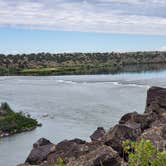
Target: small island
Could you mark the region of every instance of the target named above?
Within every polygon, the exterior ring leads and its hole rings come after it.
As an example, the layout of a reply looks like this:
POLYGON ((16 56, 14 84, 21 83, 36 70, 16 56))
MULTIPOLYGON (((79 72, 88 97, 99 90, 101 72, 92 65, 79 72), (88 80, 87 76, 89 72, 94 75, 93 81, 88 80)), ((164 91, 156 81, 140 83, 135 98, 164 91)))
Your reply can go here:
POLYGON ((34 129, 38 126, 41 124, 38 124, 37 120, 31 118, 30 115, 28 115, 26 116, 25 114, 21 112, 17 113, 12 110, 8 104, 9 103, 2 103, 0 107, 0 138, 3 137, 9 136, 14 134, 23 132, 28 131, 30 131, 34 129))

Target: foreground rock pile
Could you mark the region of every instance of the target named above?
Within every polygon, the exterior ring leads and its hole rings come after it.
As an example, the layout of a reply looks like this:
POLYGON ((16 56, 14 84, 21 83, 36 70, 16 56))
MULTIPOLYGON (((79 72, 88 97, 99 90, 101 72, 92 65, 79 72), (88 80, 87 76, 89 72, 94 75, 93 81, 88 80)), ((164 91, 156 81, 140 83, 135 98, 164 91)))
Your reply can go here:
POLYGON ((33 146, 33 148, 29 155, 24 164, 18 166, 29 166, 33 165, 44 166, 55 166, 59 158, 63 159, 66 166, 119 166, 126 165, 126 162, 124 160, 122 142, 127 139, 135 141, 143 138, 151 140, 152 142, 158 149, 163 150, 166 146, 166 88, 153 87, 148 90, 147 96, 146 109, 143 115, 136 112, 126 114, 120 119, 119 124, 116 125, 107 132, 101 127, 97 128, 97 129, 90 137, 92 141, 88 142, 79 139, 69 140, 65 140, 61 142, 56 145, 47 140, 43 138, 39 139, 33 146))

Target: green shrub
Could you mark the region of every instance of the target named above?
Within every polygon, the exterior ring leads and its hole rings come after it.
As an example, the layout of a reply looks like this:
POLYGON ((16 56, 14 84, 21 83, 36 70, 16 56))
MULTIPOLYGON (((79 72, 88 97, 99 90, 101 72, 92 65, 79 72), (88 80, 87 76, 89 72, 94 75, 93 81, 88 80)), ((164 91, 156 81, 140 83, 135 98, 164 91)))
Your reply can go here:
POLYGON ((0 109, 1 110, 3 110, 3 115, 0 116, 0 130, 6 132, 10 132, 15 131, 20 132, 27 129, 30 129, 37 126, 38 124, 37 120, 31 118, 26 116, 22 113, 21 112, 19 113, 15 113, 10 107, 7 103, 2 103, 0 109))
POLYGON ((65 166, 63 159, 59 157, 56 162, 54 166, 65 166))
POLYGON ((150 140, 141 139, 141 140, 136 142, 132 142, 128 140, 124 141, 123 144, 124 153, 127 153, 128 155, 128 166, 166 166, 166 151, 162 152, 158 151, 157 150, 153 145, 150 140))

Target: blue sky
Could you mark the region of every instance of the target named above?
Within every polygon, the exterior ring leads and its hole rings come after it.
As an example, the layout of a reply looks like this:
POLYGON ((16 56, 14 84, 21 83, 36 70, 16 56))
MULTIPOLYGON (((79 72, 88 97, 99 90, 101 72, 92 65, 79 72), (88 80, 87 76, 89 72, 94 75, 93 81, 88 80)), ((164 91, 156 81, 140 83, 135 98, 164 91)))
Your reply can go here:
POLYGON ((166 0, 87 0, 0 0, 0 53, 19 53, 42 52, 92 52, 121 51, 154 50, 166 50, 166 0))

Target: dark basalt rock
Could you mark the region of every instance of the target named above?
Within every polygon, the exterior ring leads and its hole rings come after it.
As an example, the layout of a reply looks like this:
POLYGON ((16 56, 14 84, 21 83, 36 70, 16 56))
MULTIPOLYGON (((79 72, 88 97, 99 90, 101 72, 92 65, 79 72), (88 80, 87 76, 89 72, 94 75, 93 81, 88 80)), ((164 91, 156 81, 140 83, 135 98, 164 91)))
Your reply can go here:
POLYGON ((147 130, 143 133, 142 134, 138 139, 144 138, 145 139, 150 140, 153 144, 158 150, 162 151, 166 149, 166 124, 161 126, 151 128, 147 130))
POLYGON ((165 113, 160 114, 156 120, 151 123, 151 127, 155 127, 159 126, 164 125, 166 124, 166 110, 165 113))
POLYGON ((135 123, 132 123, 128 124, 119 124, 117 125, 111 130, 106 134, 105 141, 105 145, 110 146, 120 154, 118 155, 122 155, 123 150, 122 146, 122 142, 127 139, 135 141, 137 138, 137 137, 141 135, 141 129, 139 124, 135 123))
POLYGON ((136 123, 140 124, 141 129, 142 131, 150 127, 151 127, 152 122, 153 122, 158 119, 158 117, 156 113, 152 112, 151 113, 139 114, 136 112, 132 112, 134 113, 129 113, 124 115, 119 122, 119 124, 125 124, 132 123, 136 123))
POLYGON ((135 117, 139 115, 138 114, 137 112, 130 112, 132 113, 128 113, 124 115, 123 115, 119 122, 119 124, 125 124, 127 122, 134 121, 135 117))
POLYGON ((40 138, 37 142, 32 145, 34 146, 32 147, 37 148, 41 146, 52 144, 50 141, 44 138, 40 138))
POLYGON ((147 95, 146 108, 145 112, 147 113, 152 112, 157 112, 155 113, 160 114, 166 111, 166 88, 154 87, 152 87, 148 90, 147 95))
POLYGON ((67 163, 66 166, 102 166, 100 165, 105 166, 121 166, 122 159, 119 156, 117 152, 112 149, 112 148, 105 145, 101 145, 96 148, 98 149, 93 150, 86 154, 81 156, 75 160, 72 160, 67 163))
POLYGON ((53 152, 54 151, 55 151, 56 146, 49 141, 43 138, 39 139, 33 146, 33 148, 28 157, 26 160, 27 163, 32 164, 39 164, 46 160, 49 153, 53 152))
POLYGON ((59 157, 62 158, 67 164, 70 160, 71 159, 76 159, 80 156, 84 155, 92 151, 101 146, 101 144, 100 143, 96 143, 94 142, 88 143, 84 141, 77 139, 73 140, 65 140, 56 145, 56 150, 55 152, 48 155, 48 165, 51 165, 57 161, 59 157))
POLYGON ((103 138, 106 132, 105 131, 103 127, 98 127, 97 129, 90 137, 92 141, 101 141, 103 138))

